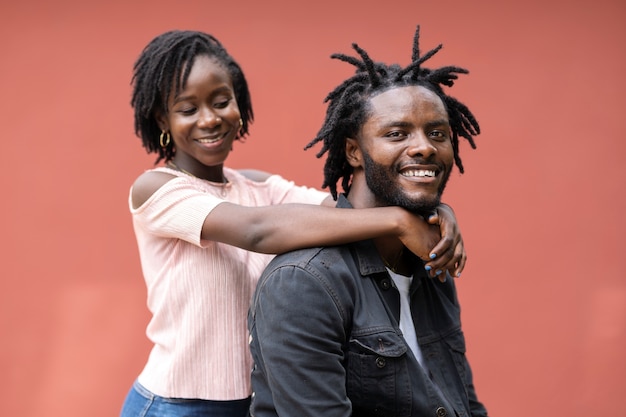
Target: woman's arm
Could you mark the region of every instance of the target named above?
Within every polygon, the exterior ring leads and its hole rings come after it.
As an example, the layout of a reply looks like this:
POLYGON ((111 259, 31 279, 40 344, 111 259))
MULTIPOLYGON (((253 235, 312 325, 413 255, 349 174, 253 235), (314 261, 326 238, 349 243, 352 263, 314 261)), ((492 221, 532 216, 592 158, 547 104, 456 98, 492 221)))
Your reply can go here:
MULTIPOLYGON (((425 261, 430 269, 431 276, 436 276, 436 271, 448 271, 456 277, 462 271, 466 257, 460 232, 452 209, 444 205, 439 206, 436 216, 431 216, 428 224, 423 218, 398 207, 390 207, 348 210, 333 207, 335 203, 330 196, 321 206, 305 204, 285 204, 261 207, 248 207, 226 202, 219 204, 205 219, 202 230, 202 238, 222 242, 253 251, 267 253, 280 253, 304 247, 334 245, 383 236, 397 236, 406 247, 425 261)), ((146 172, 139 177, 133 186, 132 193, 133 207, 138 208, 158 189, 173 178, 171 174, 160 172, 146 172)))
POLYGON ((400 207, 385 207, 350 210, 305 204, 286 204, 258 207, 250 207, 224 202, 215 207, 205 220, 202 231, 202 238, 221 242, 256 252, 269 253, 280 253, 306 247, 335 245, 384 236, 397 236, 407 248, 431 265, 431 276, 435 276, 437 270, 454 270, 460 256, 455 257, 458 232, 453 214, 451 220, 447 211, 440 211, 438 220, 444 218, 453 222, 452 226, 448 223, 445 238, 441 238, 439 225, 431 225, 421 217, 410 213, 400 207), (442 252, 431 259, 432 248, 442 252))

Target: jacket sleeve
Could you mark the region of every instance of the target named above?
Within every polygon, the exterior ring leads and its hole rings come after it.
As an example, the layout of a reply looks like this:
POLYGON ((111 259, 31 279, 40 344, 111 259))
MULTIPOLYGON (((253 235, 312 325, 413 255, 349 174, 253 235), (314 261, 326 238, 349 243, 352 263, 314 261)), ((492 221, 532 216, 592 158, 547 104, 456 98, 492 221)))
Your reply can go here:
POLYGON ((469 372, 468 376, 469 381, 466 386, 468 395, 471 417, 488 417, 487 411, 485 407, 478 399, 476 393, 475 388, 472 381, 472 375, 470 366, 466 358, 466 363, 468 371, 469 372))
POLYGON ((313 272, 293 266, 282 266, 271 272, 259 282, 249 318, 249 325, 251 336, 251 351, 256 364, 252 376, 254 395, 250 414, 255 417, 279 416, 308 417, 350 417, 351 405, 346 393, 342 346, 345 340, 344 324, 346 315, 322 278, 313 272))

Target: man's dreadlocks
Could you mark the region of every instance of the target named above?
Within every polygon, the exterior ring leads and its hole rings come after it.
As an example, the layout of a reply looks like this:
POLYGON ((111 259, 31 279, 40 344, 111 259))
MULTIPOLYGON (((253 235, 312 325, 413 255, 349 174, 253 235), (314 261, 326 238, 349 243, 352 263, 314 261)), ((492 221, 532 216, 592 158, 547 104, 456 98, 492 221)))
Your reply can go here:
POLYGON ((356 73, 329 93, 324 101, 329 103, 324 123, 317 135, 304 149, 309 149, 318 142, 323 141, 322 149, 317 154, 318 158, 329 152, 324 167, 324 179, 323 188, 328 187, 336 200, 337 196, 337 182, 342 178, 342 187, 345 192, 349 192, 351 176, 354 169, 347 162, 345 152, 345 138, 355 137, 365 121, 368 114, 368 102, 371 97, 392 88, 411 86, 422 86, 436 93, 443 102, 447 111, 451 129, 455 163, 462 174, 464 170, 459 154, 459 135, 467 140, 472 148, 476 147, 473 136, 480 134, 480 127, 470 110, 462 103, 444 93, 442 86, 452 87, 459 74, 468 74, 466 69, 454 66, 446 66, 433 70, 420 66, 442 48, 441 44, 420 57, 419 44, 419 36, 420 28, 418 24, 414 37, 411 63, 404 68, 396 64, 389 65, 372 61, 368 54, 355 43, 352 45, 362 60, 342 54, 334 54, 330 57, 356 66, 356 73))

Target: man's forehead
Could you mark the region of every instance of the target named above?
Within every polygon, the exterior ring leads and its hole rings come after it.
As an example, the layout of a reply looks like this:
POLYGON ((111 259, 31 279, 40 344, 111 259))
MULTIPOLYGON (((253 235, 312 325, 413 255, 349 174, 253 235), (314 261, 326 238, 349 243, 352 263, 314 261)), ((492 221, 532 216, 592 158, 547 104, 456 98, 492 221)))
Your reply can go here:
POLYGON ((418 85, 411 85, 407 86, 395 86, 373 95, 368 99, 371 103, 395 101, 400 100, 406 100, 410 99, 419 101, 424 100, 442 102, 440 97, 435 92, 424 86, 418 85))
POLYGON ((431 115, 440 119, 443 118, 448 119, 448 115, 444 104, 440 97, 434 92, 423 86, 403 86, 389 89, 374 96, 370 97, 368 105, 368 119, 394 119, 403 115, 414 116, 417 114, 431 115))

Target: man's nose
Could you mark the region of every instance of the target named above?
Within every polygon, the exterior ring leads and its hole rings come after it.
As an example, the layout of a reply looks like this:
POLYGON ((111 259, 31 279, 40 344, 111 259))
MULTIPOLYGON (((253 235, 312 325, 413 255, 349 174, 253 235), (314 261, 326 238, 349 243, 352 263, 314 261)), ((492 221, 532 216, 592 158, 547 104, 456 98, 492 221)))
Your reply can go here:
POLYGON ((407 152, 411 157, 420 155, 425 158, 427 158, 437 152, 437 149, 432 142, 427 136, 424 132, 419 132, 412 134, 409 138, 409 146, 407 152))

